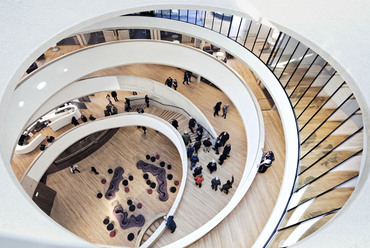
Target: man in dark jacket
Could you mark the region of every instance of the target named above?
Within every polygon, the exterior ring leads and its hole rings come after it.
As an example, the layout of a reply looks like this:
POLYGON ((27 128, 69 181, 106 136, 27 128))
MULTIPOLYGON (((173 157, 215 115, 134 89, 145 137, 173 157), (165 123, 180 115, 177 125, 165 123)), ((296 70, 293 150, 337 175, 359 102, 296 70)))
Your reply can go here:
POLYGON ((167 217, 165 215, 164 220, 166 220, 166 226, 169 227, 167 228, 171 230, 171 234, 172 233, 176 230, 177 226, 173 219, 173 216, 172 215, 167 217))
POLYGON ((217 102, 215 106, 214 107, 214 118, 216 115, 219 116, 218 112, 219 112, 221 108, 222 102, 217 102))
POLYGON ((198 153, 198 149, 199 150, 201 146, 201 142, 200 141, 196 141, 193 146, 195 150, 195 153, 198 153))
POLYGON ((210 138, 207 138, 207 139, 203 141, 203 145, 204 145, 203 151, 206 152, 206 151, 209 152, 210 150, 211 145, 212 147, 212 141, 211 143, 210 138))
POLYGON ((232 185, 234 181, 234 177, 232 175, 232 179, 231 183, 230 180, 227 180, 227 183, 223 185, 221 189, 220 189, 222 193, 224 190, 227 195, 229 193, 229 189, 233 188, 232 187, 232 185))
POLYGON ((192 133, 194 133, 193 127, 194 129, 196 122, 196 120, 195 119, 191 117, 189 121, 188 126, 192 133))

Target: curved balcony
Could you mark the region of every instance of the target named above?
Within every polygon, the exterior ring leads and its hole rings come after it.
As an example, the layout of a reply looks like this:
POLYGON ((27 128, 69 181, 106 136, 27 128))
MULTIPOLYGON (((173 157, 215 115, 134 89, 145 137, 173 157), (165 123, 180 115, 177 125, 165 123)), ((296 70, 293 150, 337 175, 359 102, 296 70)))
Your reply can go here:
MULTIPOLYGON (((352 147, 353 143, 357 144, 360 142, 357 140, 363 140, 356 134, 361 134, 362 130, 362 125, 355 124, 359 121, 352 118, 356 118, 359 113, 358 108, 351 106, 352 110, 351 109, 352 113, 344 117, 338 116, 332 116, 339 112, 334 110, 339 109, 338 106, 344 106, 353 100, 353 97, 349 95, 345 96, 338 104, 337 99, 334 101, 337 105, 333 111, 332 107, 334 103, 330 102, 331 98, 334 94, 327 96, 322 97, 322 93, 326 91, 330 91, 331 88, 326 85, 329 85, 329 81, 334 83, 331 78, 337 78, 337 74, 335 72, 333 77, 329 76, 328 83, 323 85, 329 87, 325 90, 321 90, 324 88, 319 89, 315 88, 312 88, 312 92, 310 91, 311 87, 303 89, 304 94, 311 94, 311 98, 305 100, 310 103, 303 107, 302 112, 310 110, 310 106, 313 102, 317 105, 321 103, 327 104, 327 106, 321 108, 322 104, 319 108, 318 106, 319 111, 322 111, 323 116, 324 122, 319 123, 312 121, 313 126, 310 127, 311 132, 305 133, 305 137, 309 140, 314 135, 310 135, 316 132, 324 126, 326 127, 324 131, 324 137, 329 137, 334 134, 338 136, 334 138, 340 138, 339 141, 334 141, 338 143, 335 143, 328 151, 326 148, 327 144, 325 144, 323 140, 316 140, 317 143, 311 146, 311 148, 307 148, 309 153, 311 153, 310 149, 327 150, 323 157, 321 157, 318 161, 314 160, 312 166, 313 166, 319 161, 330 154, 330 155, 337 151, 337 154, 344 154, 348 153, 347 156, 348 157, 340 158, 339 163, 340 164, 334 165, 339 167, 341 163, 353 158, 353 156, 360 155, 362 148, 356 151, 352 155, 347 151, 348 147, 352 147), (355 123, 354 127, 351 123, 350 127, 352 128, 349 134, 342 131, 347 131, 349 127, 345 125, 349 119, 353 123, 355 123), (356 126, 358 127, 357 131, 355 130, 356 126), (343 127, 344 130, 339 129, 343 127), (335 123, 329 123, 333 121, 335 123), (340 152, 344 150, 346 152, 340 152), (339 123, 337 122, 339 118, 339 123), (345 123, 344 124, 341 125, 341 123, 345 123), (335 151, 334 149, 339 149, 335 151), (344 145, 344 147, 340 146, 344 145), (329 150, 332 149, 333 147, 333 150, 329 150), (311 93, 306 93, 309 92, 311 93)), ((275 66, 273 70, 275 70, 280 73, 279 77, 284 75, 283 74, 290 69, 285 68, 279 71, 279 65, 278 61, 279 61, 281 57, 276 61, 275 66)), ((315 78, 319 78, 322 71, 325 71, 329 68, 326 67, 326 62, 325 64, 315 78)), ((301 86, 295 85, 293 89, 290 88, 292 95, 300 90, 296 90, 301 86)), ((339 92, 343 85, 345 90, 345 85, 340 84, 341 86, 334 89, 334 92, 339 92)), ((295 100, 297 104, 304 102, 304 98, 299 98, 295 100)), ((304 172, 309 169, 314 167, 310 167, 310 165, 304 165, 303 169, 305 170, 304 172)), ((297 51, 299 46, 298 42, 295 49, 293 47, 293 51, 297 51)), ((312 84, 308 83, 309 86, 312 86, 316 80, 311 80, 312 84)), ((308 117, 308 121, 303 122, 307 123, 312 120, 311 117, 308 117)), ((290 43, 290 38, 286 39, 286 44, 290 43)), ((222 21, 226 20, 224 15, 222 15, 222 21)), ((298 71, 297 67, 301 66, 299 65, 292 70, 298 71)), ((317 107, 313 107, 313 111, 317 110, 317 107)), ((296 192, 302 194, 302 190, 296 192)), ((285 48, 281 51, 283 55, 285 48)), ((329 162, 335 160, 333 157, 329 162)), ((304 127, 307 131, 306 127, 309 128, 309 125, 304 127)), ((306 144, 311 143, 305 140, 306 144)), ((215 17, 220 17, 220 15, 215 15, 215 17)), ((307 154, 307 160, 309 160, 309 156, 307 154)), ((255 48, 251 48, 252 52, 255 48)), ((325 161, 324 165, 326 166, 327 164, 325 161)), ((326 174, 324 172, 323 176, 323 178, 326 174)), ((247 44, 248 42, 246 39, 245 41, 247 44)), ((303 55, 304 58, 307 55, 303 55)), ((311 68, 314 68, 313 64, 311 68)), ((344 171, 338 168, 342 172, 344 171)), ((258 34, 256 38, 257 41, 258 34)), ((340 82, 342 80, 339 78, 340 82)), ((346 109, 350 107, 347 106, 346 109)), ((304 113, 309 113, 308 111, 304 113)), ((305 185, 303 183, 301 186, 305 185)), ((295 53, 293 52, 292 56, 295 53)), ((261 29, 261 27, 258 28, 261 29)), ((287 80, 290 81, 290 79, 287 80)), ((323 192, 326 193, 326 191, 323 192)))

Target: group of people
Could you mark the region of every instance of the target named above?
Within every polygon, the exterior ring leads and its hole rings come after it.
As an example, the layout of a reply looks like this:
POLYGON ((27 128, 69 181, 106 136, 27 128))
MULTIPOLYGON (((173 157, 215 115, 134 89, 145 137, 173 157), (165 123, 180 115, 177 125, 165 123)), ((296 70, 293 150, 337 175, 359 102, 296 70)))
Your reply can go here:
POLYGON ((178 84, 176 79, 172 79, 171 77, 168 77, 165 82, 165 86, 166 85, 171 88, 172 88, 173 85, 174 90, 177 90, 178 84))
MULTIPOLYGON (((172 79, 172 77, 168 77, 165 81, 165 85, 171 88, 173 87, 175 91, 176 90, 177 92, 178 83, 176 79, 172 79)), ((190 81, 191 83, 192 72, 188 71, 185 71, 184 74, 184 78, 183 83, 185 86, 185 82, 188 86, 190 81)))
MULTIPOLYGON (((217 102, 213 109, 214 109, 214 117, 219 116, 219 111, 221 110, 222 102, 220 101, 221 102, 217 102)), ((223 116, 225 120, 226 118, 226 116, 229 109, 229 104, 225 104, 222 108, 223 113, 222 116, 222 118, 223 116)))

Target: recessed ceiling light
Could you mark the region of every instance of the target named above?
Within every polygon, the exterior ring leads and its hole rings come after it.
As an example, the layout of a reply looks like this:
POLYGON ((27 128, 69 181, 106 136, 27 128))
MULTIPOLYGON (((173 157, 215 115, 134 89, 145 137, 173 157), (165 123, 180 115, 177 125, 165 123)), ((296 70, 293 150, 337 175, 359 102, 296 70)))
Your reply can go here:
POLYGON ((66 68, 62 71, 67 72, 68 70, 68 68, 66 68))
POLYGON ((37 89, 39 90, 43 89, 46 85, 46 82, 44 81, 42 82, 41 82, 37 85, 37 89))
POLYGON ((24 105, 24 101, 21 101, 18 103, 19 107, 23 107, 24 105))

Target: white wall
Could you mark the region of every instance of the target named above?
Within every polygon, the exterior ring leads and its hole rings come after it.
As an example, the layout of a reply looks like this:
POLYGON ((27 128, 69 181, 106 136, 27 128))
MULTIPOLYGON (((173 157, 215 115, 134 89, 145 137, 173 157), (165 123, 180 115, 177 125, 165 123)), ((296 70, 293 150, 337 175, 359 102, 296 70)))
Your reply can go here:
MULTIPOLYGON (((0 77, 5 83, 0 85, 0 123, 14 120, 6 118, 5 114, 8 107, 11 94, 21 76, 30 64, 43 52, 55 43, 84 26, 88 26, 94 22, 125 13, 156 8, 200 8, 204 6, 214 6, 209 9, 239 14, 243 13, 248 14, 255 18, 266 18, 276 25, 282 30, 300 39, 325 57, 340 73, 350 85, 360 103, 364 116, 366 131, 370 126, 369 112, 370 100, 367 96, 370 91, 370 85, 368 81, 370 77, 369 42, 370 33, 368 28, 370 7, 367 1, 358 1, 354 4, 349 5, 348 1, 324 1, 315 0, 306 2, 290 0, 273 1, 261 0, 239 1, 212 0, 198 1, 179 0, 174 3, 169 0, 115 1, 108 4, 103 4, 98 0, 91 0, 87 6, 84 2, 69 1, 53 2, 35 1, 31 2, 23 0, 15 2, 1 2, 1 12, 2 34, 0 38, 0 42, 6 49, 1 50, 0 62, 3 66, 0 70, 0 77), (23 39, 13 39, 15 30, 22 32, 23 39), (53 19, 53 25, 49 24, 53 19)), ((370 243, 369 236, 363 233, 370 228, 370 223, 366 220, 370 219, 369 206, 370 182, 367 178, 370 166, 363 167, 370 154, 365 151, 364 155, 362 172, 360 176, 359 184, 349 200, 352 204, 350 208, 343 208, 331 222, 307 239, 307 246, 321 246, 325 240, 327 246, 348 247, 355 243, 365 246, 370 243)), ((10 169, 9 161, 10 155, 5 147, 10 145, 5 142, 0 146, 1 154, 1 161, 0 172, 4 177, 1 183, 1 188, 5 188, 6 195, 10 196, 0 208, 0 213, 7 213, 15 203, 24 203, 23 198, 19 194, 19 184, 14 184, 15 178, 10 169)), ((3 241, 14 246, 22 247, 23 241, 3 241)), ((0 124, 0 132, 2 136, 7 131, 4 126, 0 124)), ((369 135, 364 135, 366 150, 369 135)), ((2 227, 7 226, 9 222, 2 222, 2 227)))

